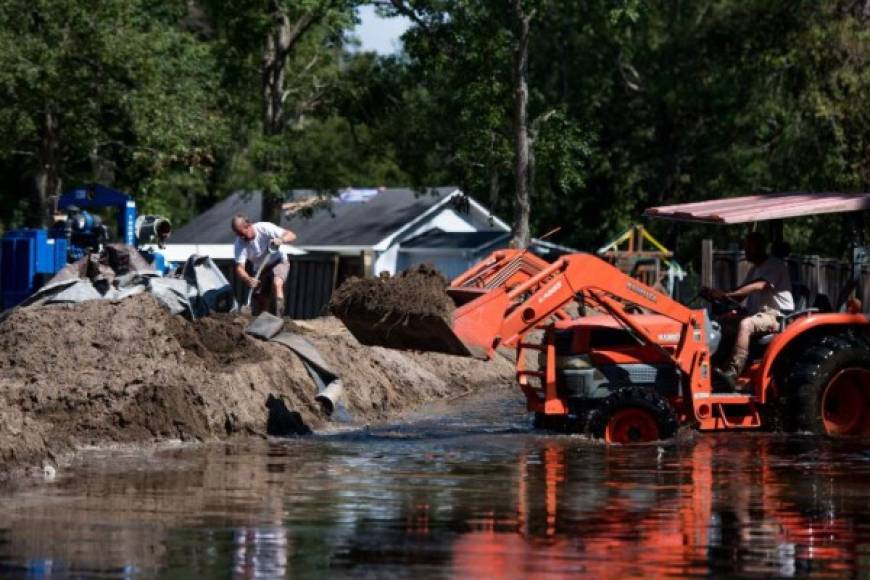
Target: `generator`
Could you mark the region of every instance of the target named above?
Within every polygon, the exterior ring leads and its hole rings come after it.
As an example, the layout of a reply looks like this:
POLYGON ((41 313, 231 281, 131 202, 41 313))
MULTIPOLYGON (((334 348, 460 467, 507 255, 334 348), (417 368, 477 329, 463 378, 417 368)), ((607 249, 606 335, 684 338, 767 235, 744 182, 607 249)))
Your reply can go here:
POLYGON ((75 262, 89 254, 101 252, 105 243, 116 241, 135 247, 159 274, 165 273, 171 268, 160 251, 165 240, 171 233, 171 224, 168 219, 154 215, 138 216, 135 202, 128 194, 97 184, 78 188, 64 193, 58 198, 56 207, 59 217, 50 228, 26 228, 7 232, 0 243, 0 305, 4 309, 11 308, 27 298, 68 263, 75 262), (115 211, 117 223, 117 240, 113 240, 110 230, 96 210, 111 209, 115 211))

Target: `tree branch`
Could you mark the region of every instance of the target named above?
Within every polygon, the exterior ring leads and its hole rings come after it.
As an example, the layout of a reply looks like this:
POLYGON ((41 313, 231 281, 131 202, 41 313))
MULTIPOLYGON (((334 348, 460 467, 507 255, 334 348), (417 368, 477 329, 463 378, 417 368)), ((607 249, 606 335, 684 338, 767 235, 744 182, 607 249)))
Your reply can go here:
POLYGON ((430 23, 426 22, 420 14, 404 0, 381 0, 373 3, 377 6, 391 6, 401 15, 406 17, 419 27, 432 42, 437 45, 439 50, 451 56, 456 55, 457 52, 454 46, 440 38, 438 32, 431 27, 430 23))
POLYGON ((422 18, 417 11, 403 0, 386 0, 378 2, 374 2, 373 5, 378 6, 392 6, 398 13, 412 21, 416 25, 422 29, 428 34, 431 34, 431 27, 422 18))
POLYGON ((325 12, 322 11, 318 13, 305 13, 296 20, 291 25, 286 13, 282 12, 280 16, 283 20, 281 28, 281 41, 277 53, 278 58, 282 61, 287 59, 298 41, 302 38, 307 31, 322 18, 325 12))

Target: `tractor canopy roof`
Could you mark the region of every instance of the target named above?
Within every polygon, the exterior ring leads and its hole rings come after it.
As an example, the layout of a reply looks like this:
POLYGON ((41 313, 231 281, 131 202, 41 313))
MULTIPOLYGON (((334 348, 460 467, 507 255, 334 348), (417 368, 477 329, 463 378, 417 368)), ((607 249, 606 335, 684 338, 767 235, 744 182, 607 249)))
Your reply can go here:
POLYGON ((648 208, 643 215, 649 217, 687 222, 729 225, 807 216, 830 213, 841 213, 861 211, 870 209, 870 193, 811 193, 790 192, 762 194, 648 208))

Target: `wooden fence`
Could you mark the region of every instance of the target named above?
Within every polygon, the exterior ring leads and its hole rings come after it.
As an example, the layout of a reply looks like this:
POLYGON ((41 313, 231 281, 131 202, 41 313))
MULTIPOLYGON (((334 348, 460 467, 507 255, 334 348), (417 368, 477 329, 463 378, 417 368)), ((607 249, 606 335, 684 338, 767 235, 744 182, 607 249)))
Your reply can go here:
MULTIPOLYGON (((794 255, 786 259, 793 281, 801 284, 808 289, 807 301, 809 306, 813 305, 819 296, 826 298, 834 308, 843 303, 848 296, 842 295, 850 278, 851 265, 845 261, 815 256, 804 256, 794 255)), ((744 259, 743 251, 715 250, 713 254, 712 274, 714 287, 727 289, 734 288, 743 281, 751 265, 744 259)), ((870 264, 864 263, 861 267, 857 297, 861 300, 865 312, 870 312, 870 264)))
MULTIPOLYGON (((335 287, 338 270, 339 256, 331 253, 312 253, 290 257, 290 275, 285 285, 285 315, 295 319, 312 319, 324 314, 335 287)), ((247 297, 248 289, 235 274, 233 260, 215 260, 216 264, 232 284, 237 301, 243 305, 247 297)))

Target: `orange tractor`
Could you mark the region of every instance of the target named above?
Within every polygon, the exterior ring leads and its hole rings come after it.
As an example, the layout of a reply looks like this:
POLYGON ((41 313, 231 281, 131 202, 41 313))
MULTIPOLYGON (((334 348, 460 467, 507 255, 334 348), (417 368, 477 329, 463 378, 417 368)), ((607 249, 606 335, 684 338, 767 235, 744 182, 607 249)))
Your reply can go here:
MULTIPOLYGON (((500 249, 451 282, 447 292, 456 304, 451 322, 410 320, 404 327, 379 328, 373 321, 343 320, 363 344, 390 346, 403 342, 422 349, 490 359, 498 348, 516 348, 517 379, 539 426, 565 428, 618 444, 668 439, 683 424, 703 430, 758 429, 782 419, 782 427, 831 435, 870 436, 870 319, 854 307, 848 312, 795 311, 782 319, 779 331, 754 341, 749 362, 739 379, 740 392, 724 392, 714 387, 712 361, 722 333, 706 309, 692 309, 634 279, 594 255, 571 254, 549 263, 525 251, 500 249), (575 301, 595 313, 572 319, 564 309, 575 301), (529 334, 543 330, 543 340, 532 341, 529 334), (400 340, 405 332, 412 340, 400 340)), ((870 208, 870 195, 864 194, 857 202, 865 205, 814 207, 814 213, 870 208)), ((780 198, 765 214, 739 218, 746 222, 770 218, 787 206, 780 198)), ((731 199, 743 211, 748 201, 766 197, 731 199)), ((671 218, 662 207, 647 213, 671 218)))

